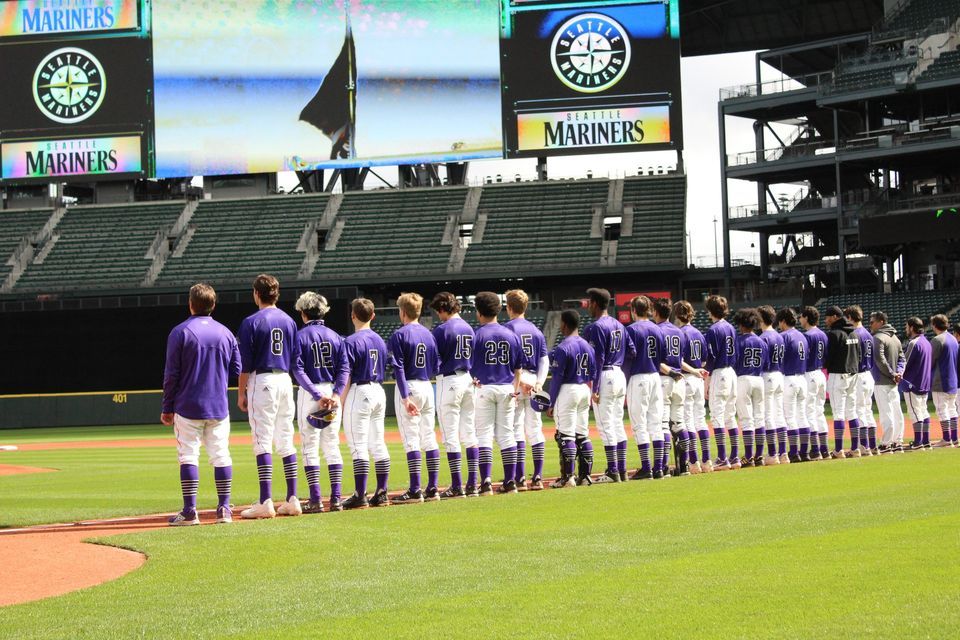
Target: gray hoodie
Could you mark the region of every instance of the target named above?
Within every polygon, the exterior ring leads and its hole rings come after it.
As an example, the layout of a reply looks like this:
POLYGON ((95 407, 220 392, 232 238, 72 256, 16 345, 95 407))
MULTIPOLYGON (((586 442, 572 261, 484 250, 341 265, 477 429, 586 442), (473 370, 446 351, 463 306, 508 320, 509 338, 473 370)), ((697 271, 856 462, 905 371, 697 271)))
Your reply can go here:
POLYGON ((896 374, 902 372, 905 364, 905 359, 901 343, 893 326, 889 324, 885 324, 873 334, 874 350, 874 362, 872 373, 876 385, 896 385, 894 378, 896 374))

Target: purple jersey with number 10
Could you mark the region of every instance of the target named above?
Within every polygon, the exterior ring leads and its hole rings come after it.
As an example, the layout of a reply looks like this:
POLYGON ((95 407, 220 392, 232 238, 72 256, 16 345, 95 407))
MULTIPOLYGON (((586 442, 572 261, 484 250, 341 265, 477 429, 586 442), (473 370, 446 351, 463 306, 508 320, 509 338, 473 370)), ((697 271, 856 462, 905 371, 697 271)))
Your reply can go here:
POLYGON ((471 369, 474 378, 482 384, 513 384, 516 370, 521 368, 523 351, 520 340, 514 332, 499 323, 493 322, 480 327, 477 331, 474 340, 471 369))
POLYGON ((555 404, 561 387, 565 384, 584 384, 593 380, 597 367, 594 348, 578 335, 572 335, 567 337, 550 353, 551 369, 551 379, 550 390, 551 404, 555 404))
POLYGON ((242 363, 242 369, 244 373, 268 370, 293 371, 296 352, 296 324, 290 316, 276 307, 266 307, 249 316, 242 322, 238 334, 238 342, 242 363))
POLYGON ((394 332, 389 341, 389 350, 395 378, 401 398, 406 398, 409 394, 407 380, 415 380, 428 381, 436 375, 439 369, 439 361, 435 339, 429 330, 418 323, 410 323, 403 326, 394 332))
POLYGON ((732 325, 723 318, 709 327, 705 335, 707 346, 707 355, 705 367, 710 372, 719 369, 735 366, 737 358, 736 349, 736 332, 732 325))
POLYGON ((686 344, 683 356, 683 360, 693 367, 698 369, 702 368, 707 354, 706 343, 704 336, 697 328, 690 324, 680 327, 681 332, 686 336, 686 344))
POLYGON ((382 383, 384 379, 385 363, 387 352, 386 345, 380 336, 370 329, 362 329, 347 337, 344 342, 347 357, 350 369, 350 379, 352 384, 369 383, 382 383))
POLYGON ((326 326, 323 320, 311 320, 297 334, 298 356, 294 373, 297 383, 315 398, 320 395, 314 385, 321 383, 333 383, 333 392, 339 394, 342 390, 349 375, 349 368, 343 343, 344 339, 333 330, 326 326))
POLYGON ((458 316, 450 318, 434 327, 432 332, 436 342, 440 360, 440 375, 451 375, 458 371, 469 371, 471 367, 472 346, 475 334, 473 328, 458 316))

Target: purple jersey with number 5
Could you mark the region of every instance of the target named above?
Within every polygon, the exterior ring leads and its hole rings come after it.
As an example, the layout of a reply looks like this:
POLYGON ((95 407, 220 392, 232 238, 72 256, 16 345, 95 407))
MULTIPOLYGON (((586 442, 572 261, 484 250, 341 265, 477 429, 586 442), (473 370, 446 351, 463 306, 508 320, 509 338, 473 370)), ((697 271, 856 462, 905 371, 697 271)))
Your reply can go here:
POLYGON ((344 342, 349 366, 351 383, 355 384, 371 382, 382 383, 384 379, 385 363, 387 352, 386 345, 380 336, 370 329, 362 329, 347 337, 344 342))
POLYGON ((499 323, 493 322, 482 326, 477 330, 474 340, 471 367, 472 376, 482 384, 513 384, 516 370, 521 368, 523 351, 520 340, 514 332, 499 323))
POLYGON ((294 369, 294 359, 296 355, 296 324, 290 316, 276 307, 266 307, 247 317, 241 324, 238 334, 238 342, 244 374, 262 370, 280 370, 289 372, 294 369))
POLYGON ((739 354, 735 368, 736 376, 760 376, 769 367, 769 351, 767 343, 753 333, 737 334, 737 350, 739 354))
POLYGON ((394 375, 401 398, 406 398, 409 394, 407 380, 429 380, 435 376, 439 369, 439 361, 435 339, 429 330, 418 323, 410 323, 403 326, 394 332, 389 341, 389 349, 394 375))
POLYGON ((471 367, 472 346, 475 334, 473 328, 465 321, 460 316, 449 318, 449 319, 434 327, 432 332, 436 342, 440 360, 440 375, 453 375, 457 370, 469 371, 471 367))
POLYGON ((522 357, 521 368, 533 372, 538 372, 540 361, 547 353, 547 349, 545 337, 535 325, 524 318, 517 318, 509 321, 504 325, 515 333, 520 340, 523 352, 522 357))
POLYGON ((572 335, 567 337, 550 353, 551 369, 551 380, 550 389, 551 405, 555 404, 561 387, 565 384, 584 384, 593 380, 597 366, 594 348, 578 335, 572 335))

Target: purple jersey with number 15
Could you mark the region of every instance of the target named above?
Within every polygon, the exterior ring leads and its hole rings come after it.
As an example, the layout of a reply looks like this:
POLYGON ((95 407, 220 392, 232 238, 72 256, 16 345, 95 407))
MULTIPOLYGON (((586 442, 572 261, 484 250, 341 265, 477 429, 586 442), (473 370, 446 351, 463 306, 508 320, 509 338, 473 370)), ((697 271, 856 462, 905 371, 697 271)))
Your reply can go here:
POLYGON ((593 380, 597 366, 594 348, 578 335, 572 335, 567 337, 550 353, 551 369, 551 379, 550 390, 551 404, 555 405, 561 387, 565 384, 584 384, 593 380))
POLYGON ((472 346, 475 334, 473 328, 458 316, 450 318, 434 327, 432 332, 436 342, 440 360, 440 375, 451 375, 458 371, 469 371, 471 367, 472 346))
POLYGON ((471 367, 472 376, 482 384, 513 384, 515 376, 514 372, 521 367, 523 351, 520 340, 514 332, 499 323, 493 322, 482 326, 477 330, 474 340, 471 367))
POLYGON ((403 326, 394 332, 389 341, 389 350, 395 378, 401 398, 406 398, 409 394, 407 380, 416 380, 427 381, 434 377, 439 369, 439 361, 435 339, 429 330, 418 323, 410 323, 403 326))
POLYGON ((294 369, 294 359, 296 355, 296 324, 290 316, 276 307, 266 307, 249 316, 242 322, 238 334, 238 344, 244 373, 251 373, 264 370, 278 370, 290 372, 294 369))
POLYGON ((387 353, 386 345, 380 336, 370 329, 363 329, 345 338, 345 348, 350 370, 350 379, 353 384, 372 382, 377 383, 382 383, 384 379, 385 361, 387 353))

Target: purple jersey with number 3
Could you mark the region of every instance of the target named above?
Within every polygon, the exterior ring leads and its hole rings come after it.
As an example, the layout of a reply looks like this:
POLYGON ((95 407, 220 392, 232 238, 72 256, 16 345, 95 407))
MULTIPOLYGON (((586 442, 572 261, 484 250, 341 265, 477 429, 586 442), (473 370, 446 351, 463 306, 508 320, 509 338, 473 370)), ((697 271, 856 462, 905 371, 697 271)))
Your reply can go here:
POLYGON ((262 370, 280 370, 290 372, 294 370, 294 359, 296 355, 296 324, 290 316, 276 307, 266 307, 249 316, 242 322, 238 334, 238 342, 244 374, 262 370))
POLYGON ((434 327, 432 332, 436 342, 440 360, 440 375, 453 375, 457 370, 469 371, 471 367, 472 346, 474 338, 474 329, 465 321, 458 316, 449 319, 434 327))
POLYGON ((390 338, 388 347, 390 354, 394 375, 401 398, 406 398, 409 394, 407 380, 429 380, 436 375, 439 369, 439 360, 436 342, 430 331, 419 323, 409 323, 396 330, 390 338))
POLYGON ((551 368, 551 380, 550 389, 551 405, 555 404, 561 387, 565 384, 584 384, 593 380, 597 366, 594 348, 578 335, 572 335, 565 338, 550 354, 551 368))
POLYGON ((719 369, 736 366, 736 332, 732 325, 723 318, 710 326, 705 335, 707 346, 707 355, 705 367, 710 372, 719 369))
POLYGON ((380 336, 370 329, 363 329, 345 338, 345 348, 349 366, 351 383, 355 384, 371 382, 382 383, 384 379, 385 363, 387 352, 386 345, 380 336))
POLYGON ((513 384, 515 376, 514 372, 521 367, 523 351, 520 340, 514 332, 499 323, 493 322, 480 327, 477 331, 474 339, 471 370, 473 377, 482 384, 513 384))

